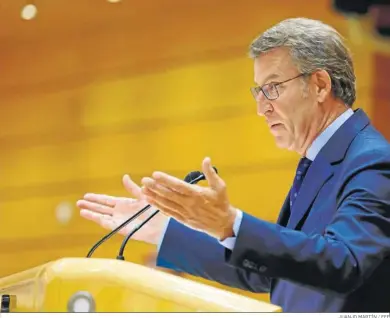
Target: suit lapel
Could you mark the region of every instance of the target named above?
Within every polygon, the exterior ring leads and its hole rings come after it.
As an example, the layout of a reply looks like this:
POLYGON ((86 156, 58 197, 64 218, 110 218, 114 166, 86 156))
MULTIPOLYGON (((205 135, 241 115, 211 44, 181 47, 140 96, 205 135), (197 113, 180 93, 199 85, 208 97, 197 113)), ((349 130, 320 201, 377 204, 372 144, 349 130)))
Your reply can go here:
POLYGON ((294 204, 289 220, 287 224, 287 228, 296 229, 300 222, 309 210, 311 205, 317 196, 324 184, 332 177, 333 173, 332 163, 340 162, 344 159, 346 152, 353 140, 360 131, 369 124, 369 120, 366 114, 361 109, 357 109, 354 113, 334 134, 320 151, 310 167, 301 186, 299 194, 294 204))
POLYGON ((337 162, 342 162, 349 147, 353 140, 360 131, 370 124, 368 117, 362 109, 357 109, 354 113, 334 134, 320 151, 310 167, 301 186, 299 194, 294 205, 289 218, 290 207, 285 204, 289 202, 289 196, 283 206, 281 214, 279 218, 278 223, 284 226, 288 218, 287 228, 296 229, 300 222, 309 210, 311 205, 324 185, 333 175, 333 164, 337 162))
POLYGON ((297 197, 292 209, 290 218, 287 224, 287 228, 295 229, 306 213, 322 187, 333 175, 333 171, 331 166, 323 157, 319 157, 314 160, 309 169, 307 173, 300 189, 298 197, 297 197))
POLYGON ((290 216, 290 207, 289 203, 290 201, 289 196, 290 198, 291 188, 284 202, 280 213, 278 218, 277 223, 278 224, 285 227, 286 226, 290 216))

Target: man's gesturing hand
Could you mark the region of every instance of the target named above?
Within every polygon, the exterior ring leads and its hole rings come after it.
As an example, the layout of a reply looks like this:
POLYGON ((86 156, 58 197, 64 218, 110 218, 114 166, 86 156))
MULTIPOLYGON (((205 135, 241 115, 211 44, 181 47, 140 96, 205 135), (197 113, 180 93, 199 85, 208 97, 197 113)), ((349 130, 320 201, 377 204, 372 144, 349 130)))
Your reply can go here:
POLYGON ((150 178, 146 177, 142 179, 143 188, 142 191, 147 201, 152 205, 158 208, 165 214, 192 228, 206 233, 220 240, 222 240, 233 235, 233 226, 236 215, 236 209, 230 204, 226 189, 226 184, 217 174, 213 168, 209 158, 204 158, 202 165, 202 170, 208 183, 208 187, 204 187, 187 183, 177 178, 161 172, 154 172, 150 178))
MULTIPOLYGON (((104 194, 86 193, 82 199, 77 201, 77 205, 80 209, 80 215, 86 219, 90 220, 97 223, 104 228, 112 230, 132 216, 146 205, 148 204, 139 186, 126 174, 123 178, 123 184, 125 188, 135 199, 129 198, 110 196, 104 194)), ((168 219, 165 215, 159 213, 144 227, 133 236, 133 239, 142 241, 154 244, 158 244, 168 219)), ((119 233, 127 235, 141 222, 146 219, 151 212, 148 211, 133 222, 124 227, 119 233)), ((150 211, 156 211, 152 207, 150 211)))

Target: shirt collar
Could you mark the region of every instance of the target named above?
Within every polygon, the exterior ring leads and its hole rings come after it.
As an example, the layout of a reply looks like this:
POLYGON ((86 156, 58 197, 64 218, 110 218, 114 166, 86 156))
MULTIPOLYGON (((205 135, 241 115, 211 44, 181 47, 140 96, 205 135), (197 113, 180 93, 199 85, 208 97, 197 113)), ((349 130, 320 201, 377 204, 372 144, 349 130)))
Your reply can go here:
POLYGON ((312 161, 314 161, 315 158, 318 154, 322 148, 329 140, 337 130, 341 127, 344 122, 354 114, 353 109, 349 108, 335 120, 316 138, 308 149, 306 153, 306 157, 312 161))

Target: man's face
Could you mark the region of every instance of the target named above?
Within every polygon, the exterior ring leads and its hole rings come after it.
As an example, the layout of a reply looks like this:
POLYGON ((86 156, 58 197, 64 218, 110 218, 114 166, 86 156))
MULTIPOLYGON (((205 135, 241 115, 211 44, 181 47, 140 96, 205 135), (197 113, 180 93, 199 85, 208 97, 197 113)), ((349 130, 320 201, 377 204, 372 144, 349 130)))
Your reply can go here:
MULTIPOLYGON (((260 116, 265 116, 268 125, 271 132, 275 138, 277 146, 291 150, 297 150, 304 142, 311 124, 316 112, 318 113, 318 106, 315 98, 310 91, 310 86, 305 85, 300 77, 277 86, 279 97, 274 100, 268 100, 261 91, 257 97, 257 111, 260 116)), ((258 57, 254 62, 254 78, 256 85, 261 86, 271 83, 277 83, 285 81, 299 75, 300 73, 292 61, 287 50, 282 48, 277 48, 258 57)))

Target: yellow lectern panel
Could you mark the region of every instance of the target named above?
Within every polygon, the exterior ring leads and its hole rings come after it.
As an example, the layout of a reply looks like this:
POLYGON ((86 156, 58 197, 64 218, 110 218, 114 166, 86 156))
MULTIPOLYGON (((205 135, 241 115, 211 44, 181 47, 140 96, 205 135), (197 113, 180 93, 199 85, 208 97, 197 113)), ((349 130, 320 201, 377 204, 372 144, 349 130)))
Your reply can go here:
POLYGON ((233 312, 237 311, 250 312, 270 312, 279 311, 279 307, 233 293, 129 262, 112 259, 63 258, 29 270, 0 279, 0 295, 11 295, 16 299, 16 303, 11 304, 11 311, 50 312, 83 311, 112 312, 192 312, 196 311, 219 312, 233 312))

